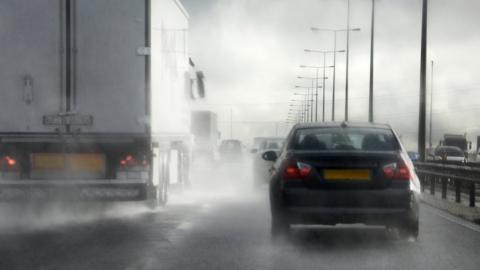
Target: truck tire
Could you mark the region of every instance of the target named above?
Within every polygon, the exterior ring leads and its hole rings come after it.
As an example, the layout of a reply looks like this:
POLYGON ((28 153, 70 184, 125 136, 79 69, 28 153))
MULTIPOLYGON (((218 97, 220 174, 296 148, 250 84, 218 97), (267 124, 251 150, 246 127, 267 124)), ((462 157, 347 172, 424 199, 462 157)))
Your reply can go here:
POLYGON ((157 188, 158 192, 158 196, 157 197, 158 203, 160 206, 164 206, 167 204, 168 200, 168 185, 167 181, 163 181, 161 185, 157 188))
POLYGON ((165 180, 158 186, 152 188, 150 192, 150 195, 147 201, 147 206, 152 210, 154 210, 162 206, 165 206, 168 200, 168 185, 165 180))

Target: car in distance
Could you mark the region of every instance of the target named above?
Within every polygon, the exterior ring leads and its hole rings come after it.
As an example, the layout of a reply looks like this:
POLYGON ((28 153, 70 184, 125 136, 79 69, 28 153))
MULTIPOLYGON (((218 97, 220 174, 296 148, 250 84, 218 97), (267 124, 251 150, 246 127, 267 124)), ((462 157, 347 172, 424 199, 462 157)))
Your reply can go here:
POLYGON ((458 163, 467 163, 467 159, 465 155, 465 153, 461 148, 453 146, 440 146, 435 149, 433 156, 433 160, 437 162, 458 163))
POLYGON ((289 234, 291 224, 309 224, 330 225, 354 223, 362 223, 368 225, 383 225, 389 228, 396 228, 401 236, 417 238, 418 234, 418 202, 420 191, 420 183, 405 149, 391 127, 387 125, 352 123, 347 122, 339 123, 322 123, 296 124, 286 139, 286 147, 278 157, 275 151, 264 152, 263 159, 270 161, 275 161, 270 182, 271 228, 273 237, 289 234))
POLYGON ((238 161, 242 160, 243 154, 242 145, 241 141, 233 139, 229 139, 227 140, 223 140, 220 145, 219 149, 220 159, 223 161, 228 161, 226 162, 234 161, 238 161))
POLYGON ((255 154, 253 158, 253 174, 254 186, 259 186, 266 183, 270 180, 270 175, 269 171, 274 162, 264 160, 262 157, 266 151, 275 151, 279 152, 282 148, 285 142, 285 138, 279 137, 264 137, 257 147, 253 149, 255 154))
POLYGON ((408 155, 411 160, 412 161, 414 162, 419 161, 420 157, 420 154, 418 152, 412 151, 408 151, 407 153, 408 155))

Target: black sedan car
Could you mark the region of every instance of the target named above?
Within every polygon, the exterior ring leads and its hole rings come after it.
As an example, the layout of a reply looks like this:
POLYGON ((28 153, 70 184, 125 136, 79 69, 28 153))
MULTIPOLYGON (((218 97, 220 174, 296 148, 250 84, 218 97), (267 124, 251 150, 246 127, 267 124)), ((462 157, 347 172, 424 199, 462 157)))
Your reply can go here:
POLYGON ((270 184, 271 222, 272 236, 288 235, 291 224, 313 224, 326 225, 362 223, 368 225, 383 225, 387 228, 397 229, 402 237, 417 237, 419 224, 418 219, 418 197, 420 193, 420 183, 414 171, 413 164, 397 136, 390 126, 384 125, 343 122, 344 123, 322 123, 300 124, 294 126, 287 139, 287 144, 282 153, 277 156, 277 152, 273 151, 266 152, 263 156, 264 160, 274 161, 270 184))

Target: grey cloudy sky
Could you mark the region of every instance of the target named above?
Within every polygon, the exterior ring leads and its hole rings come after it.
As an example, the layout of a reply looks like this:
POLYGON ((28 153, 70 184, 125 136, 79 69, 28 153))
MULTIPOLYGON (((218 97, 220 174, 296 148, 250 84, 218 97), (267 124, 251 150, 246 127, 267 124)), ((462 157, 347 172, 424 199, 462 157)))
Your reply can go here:
MULTIPOLYGON (((218 112, 223 136, 229 137, 230 111, 232 107, 234 122, 234 137, 247 139, 254 135, 268 135, 274 132, 275 124, 268 121, 285 121, 288 109, 288 102, 292 97, 294 84, 310 84, 306 81, 299 81, 296 76, 314 76, 313 71, 298 68, 300 64, 321 65, 323 60, 320 54, 308 54, 302 51, 306 48, 332 50, 334 36, 330 33, 314 33, 309 30, 311 26, 327 28, 346 28, 346 0, 181 0, 190 14, 190 49, 192 57, 206 75, 209 96, 204 105, 199 105, 198 109, 210 109, 218 112)), ((480 48, 480 0, 430 0, 428 57, 435 62, 435 87, 433 107, 434 145, 444 133, 467 133, 472 141, 480 132, 480 121, 476 119, 480 111, 480 80, 479 75, 480 65, 478 48, 480 48)), ((377 122, 390 123, 396 128, 409 148, 416 148, 418 114, 421 0, 377 0, 375 55, 375 117, 377 122)), ((351 33, 350 64, 350 121, 365 121, 367 117, 370 35, 370 0, 351 0, 351 27, 360 27, 362 31, 351 33)), ((344 119, 345 56, 339 53, 337 61, 337 80, 336 119, 344 119)), ((332 80, 326 80, 326 118, 331 119, 332 80)), ((345 36, 339 35, 338 48, 342 50, 345 46, 345 36)), ((332 57, 327 57, 327 65, 332 65, 332 57)), ((331 78, 332 74, 329 70, 326 75, 331 78)))

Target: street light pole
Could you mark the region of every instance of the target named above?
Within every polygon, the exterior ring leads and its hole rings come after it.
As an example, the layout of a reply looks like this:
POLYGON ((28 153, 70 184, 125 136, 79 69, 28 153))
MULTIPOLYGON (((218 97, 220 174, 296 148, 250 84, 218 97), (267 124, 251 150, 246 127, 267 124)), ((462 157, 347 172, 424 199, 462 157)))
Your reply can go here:
POLYGON ((369 122, 373 122, 374 121, 373 114, 373 95, 374 65, 374 43, 375 11, 375 0, 372 0, 372 5, 371 3, 372 8, 371 15, 371 38, 370 59, 370 71, 369 92, 369 122))
MULTIPOLYGON (((323 86, 322 84, 323 92, 323 105, 322 112, 323 110, 322 118, 322 122, 326 121, 325 120, 325 79, 327 78, 325 75, 325 69, 327 68, 326 63, 326 54, 329 53, 333 53, 334 55, 338 52, 345 52, 345 50, 326 51, 320 50, 305 49, 304 51, 308 53, 322 53, 323 55, 323 67, 305 66, 303 65, 299 67, 303 67, 316 68, 316 72, 317 90, 317 113, 318 111, 318 73, 320 68, 323 68, 323 86)), ((335 69, 335 65, 327 67, 331 68, 335 69)))
POLYGON ((347 31, 345 32, 354 31, 359 31, 362 29, 358 28, 338 29, 331 29, 325 28, 311 27, 312 32, 313 31, 324 31, 333 32, 334 36, 334 56, 333 54, 334 62, 333 76, 332 95, 332 121, 336 120, 335 119, 335 104, 336 82, 336 53, 341 51, 337 51, 336 46, 337 48, 337 32, 347 31))
POLYGON ((333 60, 334 64, 333 73, 333 77, 332 96, 332 122, 335 121, 335 87, 336 69, 336 50, 337 52, 336 45, 336 37, 337 31, 333 31, 334 35, 334 49, 333 60))
POLYGON ((326 52, 323 52, 323 82, 322 86, 323 90, 322 109, 322 122, 325 122, 325 79, 326 61, 326 52))
POLYGON ((316 68, 316 79, 315 96, 316 103, 315 108, 315 122, 319 121, 318 120, 318 76, 319 70, 320 69, 316 68))
POLYGON ((419 120, 418 143, 418 151, 420 155, 420 160, 424 162, 426 157, 425 146, 425 141, 426 107, 426 68, 427 46, 427 16, 428 0, 423 0, 422 7, 421 47, 420 78, 420 87, 419 110, 419 120))
POLYGON ((312 94, 310 102, 311 106, 311 118, 313 123, 313 114, 314 98, 313 93, 314 95, 313 89, 314 91, 314 82, 315 81, 311 80, 311 84, 312 94))
POLYGON ((430 102, 429 115, 430 113, 429 122, 429 148, 432 148, 432 112, 433 102, 433 98, 434 80, 433 82, 434 74, 434 62, 432 59, 431 64, 431 74, 430 93, 430 102))
MULTIPOLYGON (((346 73, 345 92, 345 121, 348 121, 348 90, 349 62, 349 41, 350 31, 346 31, 347 35, 346 40, 346 73)), ((350 0, 347 0, 347 29, 350 29, 350 0)))

